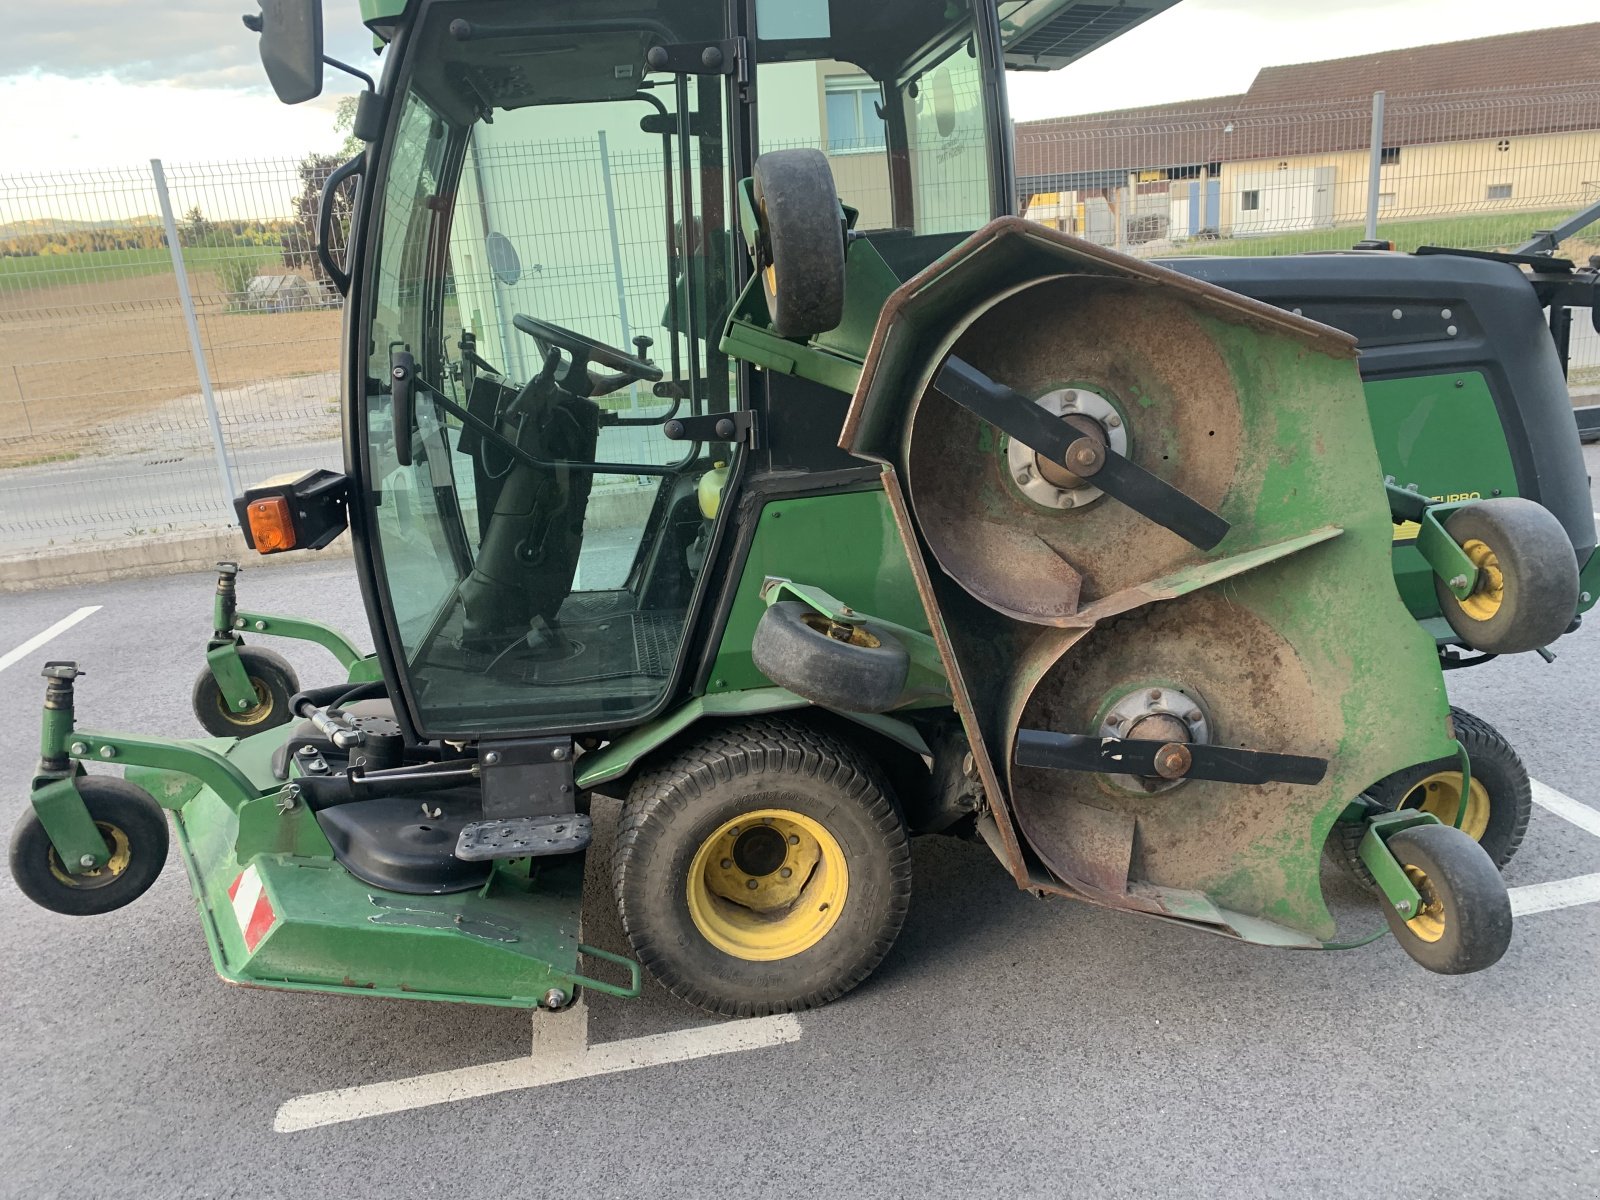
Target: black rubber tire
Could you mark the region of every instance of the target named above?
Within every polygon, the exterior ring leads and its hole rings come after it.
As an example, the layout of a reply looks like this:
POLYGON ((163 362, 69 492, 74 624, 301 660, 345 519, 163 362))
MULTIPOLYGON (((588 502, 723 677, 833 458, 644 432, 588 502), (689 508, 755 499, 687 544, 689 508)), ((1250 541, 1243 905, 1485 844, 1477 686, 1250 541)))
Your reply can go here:
POLYGON ((1384 898, 1381 902, 1385 916, 1398 942, 1415 961, 1434 973, 1456 975, 1480 971, 1498 962, 1509 945, 1514 921, 1506 886, 1486 852, 1466 834, 1447 826, 1430 824, 1399 831, 1386 844, 1402 866, 1413 866, 1424 872, 1441 906, 1444 925, 1442 936, 1434 942, 1420 938, 1384 898))
POLYGON ((828 158, 819 149, 803 148, 766 152, 757 158, 753 170, 754 199, 761 227, 756 264, 772 325, 781 338, 804 338, 836 328, 843 318, 845 271, 845 243, 841 209, 828 158))
POLYGON ((217 737, 245 737, 280 726, 292 719, 289 700, 300 688, 297 673, 285 659, 273 651, 256 646, 244 645, 239 648, 239 654, 247 674, 262 700, 257 708, 245 713, 231 712, 208 665, 197 676, 192 693, 192 706, 199 723, 210 734, 217 737))
POLYGON ((13 831, 9 849, 9 869, 20 890, 35 903, 48 910, 70 916, 98 915, 123 907, 142 895, 157 879, 165 863, 170 841, 164 811, 145 791, 123 780, 100 776, 82 776, 76 784, 90 814, 106 839, 108 850, 116 850, 115 833, 120 833, 128 842, 128 862, 122 870, 105 881, 64 872, 48 836, 31 806, 23 813, 13 831), (62 881, 57 870, 83 882, 75 884, 62 881))
POLYGON ((1547 508, 1525 498, 1503 497, 1470 504, 1447 517, 1443 527, 1459 545, 1475 539, 1487 545, 1499 561, 1504 591, 1498 611, 1483 621, 1469 615, 1441 578, 1434 577, 1436 594, 1445 620, 1469 647, 1486 653, 1511 654, 1526 652, 1548 646, 1568 630, 1576 613, 1579 597, 1578 569, 1573 546, 1560 522, 1547 508))
POLYGON ((906 917, 911 887, 911 856, 904 821, 884 778, 873 762, 849 741, 790 719, 764 716, 723 726, 651 764, 632 784, 619 824, 613 855, 613 883, 622 922, 633 951, 652 976, 678 998, 712 1013, 740 1017, 809 1009, 839 998, 866 978, 892 947, 906 917), (728 820, 769 805, 790 809, 821 823, 838 842, 849 869, 848 893, 838 920, 816 944, 789 957, 770 961, 750 961, 728 954, 708 941, 691 917, 688 902, 689 868, 700 845, 728 820))
POLYGON ((891 710, 903 695, 909 669, 909 655, 902 643, 887 631, 867 623, 853 623, 855 641, 841 641, 808 623, 827 621, 802 601, 780 601, 769 606, 758 621, 751 649, 755 666, 773 682, 823 707, 848 712, 876 713, 891 710))
MULTIPOLYGON (((1523 842, 1532 812, 1531 783, 1527 770, 1513 747, 1493 726, 1463 709, 1451 708, 1457 736, 1469 754, 1473 779, 1482 782, 1488 795, 1490 809, 1487 825, 1478 841, 1497 868, 1504 868, 1523 842)), ((1419 808, 1422 797, 1417 794, 1421 781, 1436 773, 1458 771, 1457 760, 1452 756, 1398 771, 1373 786, 1367 794, 1390 812, 1403 806, 1419 808)), ((1441 814, 1441 822, 1451 823, 1441 814)))

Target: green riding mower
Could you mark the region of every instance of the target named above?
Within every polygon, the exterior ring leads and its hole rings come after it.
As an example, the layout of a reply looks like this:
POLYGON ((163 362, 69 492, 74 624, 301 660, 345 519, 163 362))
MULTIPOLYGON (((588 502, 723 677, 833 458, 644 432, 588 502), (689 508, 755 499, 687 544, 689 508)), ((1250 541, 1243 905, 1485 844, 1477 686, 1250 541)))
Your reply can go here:
MULTIPOLYGON (((170 817, 220 975, 264 987, 561 1008, 582 989, 636 996, 645 971, 690 1004, 736 1016, 803 1008, 834 999, 864 979, 892 946, 910 902, 912 835, 943 833, 985 842, 1018 885, 1261 945, 1332 950, 1388 933, 1431 971, 1474 972, 1500 959, 1512 934, 1509 899, 1486 843, 1516 771, 1481 768, 1482 725, 1448 709, 1441 660, 1542 647, 1573 625, 1593 538, 1550 508, 1579 450, 1541 445, 1538 504, 1518 467, 1480 501, 1382 455, 1351 332, 1015 219, 1003 69, 1059 66, 1163 5, 1124 5, 1118 26, 1054 0, 1016 6, 1002 25, 992 4, 619 2, 365 1, 363 17, 387 47, 382 80, 361 99, 354 127, 369 147, 329 182, 360 181, 348 256, 323 263, 345 292, 344 470, 270 481, 239 500, 247 541, 264 554, 324 546, 348 527, 375 655, 324 628, 238 609, 233 569, 221 569, 203 692, 207 740, 138 737, 78 727, 76 665, 49 664, 39 765, 10 859, 24 892, 59 913, 106 913, 138 897, 163 865, 170 817), (884 138, 871 160, 783 147, 785 124, 842 62, 872 81, 884 138), (622 800, 609 866, 632 958, 584 944, 579 910, 595 793, 622 800), (278 633, 318 641, 338 657, 344 678, 306 689, 243 638, 278 633), (1376 891, 1365 936, 1343 932, 1322 893, 1327 852, 1347 857, 1376 891), (1408 520, 1438 611, 1418 611, 1394 534, 1408 520)), ((318 94, 324 58, 316 3, 268 0, 250 23, 277 93, 292 103, 318 94)), ((1490 389, 1500 414, 1525 401, 1490 389)))

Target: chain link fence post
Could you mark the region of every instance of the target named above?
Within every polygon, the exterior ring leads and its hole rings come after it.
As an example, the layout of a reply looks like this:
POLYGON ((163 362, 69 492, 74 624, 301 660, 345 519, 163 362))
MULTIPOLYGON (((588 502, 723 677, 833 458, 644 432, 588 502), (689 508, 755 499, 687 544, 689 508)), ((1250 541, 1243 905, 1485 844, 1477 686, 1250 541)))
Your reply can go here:
POLYGON ((1370 140, 1369 172, 1365 238, 1370 241, 1377 238, 1378 209, 1380 204, 1381 170, 1383 156, 1385 91, 1379 90, 1374 93, 1372 99, 1372 122, 1370 140))
POLYGON ((172 260, 180 303, 209 428, 218 471, 219 483, 228 517, 233 518, 232 503, 238 494, 229 463, 185 265, 164 170, 160 158, 151 158, 150 164, 169 251, 172 260))

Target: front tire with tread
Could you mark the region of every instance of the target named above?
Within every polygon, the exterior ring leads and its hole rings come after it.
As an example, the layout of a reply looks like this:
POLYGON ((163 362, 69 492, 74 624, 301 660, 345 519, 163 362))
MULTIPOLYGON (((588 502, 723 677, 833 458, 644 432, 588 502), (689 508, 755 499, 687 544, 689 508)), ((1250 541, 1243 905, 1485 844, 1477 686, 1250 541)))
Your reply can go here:
POLYGON ((789 718, 765 717, 730 723, 662 756, 634 781, 623 810, 614 846, 613 884, 624 928, 634 953, 655 979, 681 1000, 724 1016, 743 1017, 809 1009, 835 1000, 865 979, 890 950, 905 920, 911 885, 910 851, 904 822, 884 776, 866 755, 845 739, 789 718), (820 824, 837 843, 848 871, 848 890, 841 912, 818 942, 787 956, 755 962, 718 949, 702 931, 689 910, 690 870, 702 845, 730 820, 763 810, 784 810, 820 824))

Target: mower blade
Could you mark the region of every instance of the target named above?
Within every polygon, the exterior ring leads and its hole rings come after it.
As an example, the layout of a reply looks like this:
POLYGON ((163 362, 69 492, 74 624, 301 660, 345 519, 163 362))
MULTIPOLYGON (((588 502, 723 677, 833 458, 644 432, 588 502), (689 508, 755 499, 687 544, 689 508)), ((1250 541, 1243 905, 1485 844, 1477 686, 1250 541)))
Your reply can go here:
POLYGON ((1012 389, 993 380, 964 360, 951 356, 934 379, 934 389, 1043 456, 1093 480, 1094 485, 1123 504, 1203 550, 1212 550, 1229 531, 1230 523, 1169 484, 1110 449, 1101 447, 1100 463, 1089 472, 1068 464, 1068 451, 1084 434, 1012 389))
POLYGON ((1209 551, 1219 543, 1230 529, 1230 523, 1158 477, 1112 450, 1105 449, 1103 466, 1091 476, 1094 485, 1123 504, 1188 541, 1199 549, 1209 551))
POLYGON ((1176 773, 1158 757, 1175 744, 1152 740, 1106 738, 1027 729, 1018 730, 1014 759, 1017 765, 1049 769, 1131 775, 1152 778, 1191 778, 1246 785, 1270 783, 1317 784, 1326 774, 1327 759, 1257 751, 1217 745, 1178 743, 1188 760, 1186 768, 1176 773))

